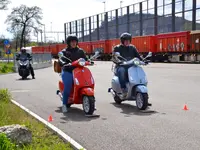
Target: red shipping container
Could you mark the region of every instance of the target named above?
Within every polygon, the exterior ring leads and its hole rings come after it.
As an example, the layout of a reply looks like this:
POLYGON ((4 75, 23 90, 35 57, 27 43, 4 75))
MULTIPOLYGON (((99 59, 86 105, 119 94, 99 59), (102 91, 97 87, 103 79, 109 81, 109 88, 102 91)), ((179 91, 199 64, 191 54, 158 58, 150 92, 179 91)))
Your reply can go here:
POLYGON ((44 53, 49 53, 50 51, 50 50, 49 46, 44 46, 44 53))
POLYGON ((79 41, 78 46, 83 49, 86 53, 87 54, 91 54, 92 53, 91 42, 80 42, 79 41))
POLYGON ((49 48, 52 55, 57 55, 58 54, 57 50, 56 45, 50 45, 49 48))
POLYGON ((65 44, 58 44, 56 45, 57 53, 61 51, 67 47, 67 45, 65 44))
POLYGON ((190 44, 190 48, 191 52, 200 52, 200 30, 194 30, 196 31, 191 31, 190 35, 191 35, 190 43, 191 42, 190 44))
POLYGON ((113 39, 109 40, 106 40, 106 48, 105 53, 110 54, 111 54, 113 50, 116 45, 120 44, 120 39, 113 39))
POLYGON ((35 46, 36 47, 32 47, 32 53, 43 53, 44 52, 43 47, 35 46))
POLYGON ((95 51, 100 50, 102 53, 106 53, 107 49, 106 51, 106 41, 104 40, 100 40, 102 41, 92 41, 91 43, 92 53, 95 53, 95 51))
POLYGON ((190 39, 190 31, 186 31, 182 32, 177 32, 162 34, 160 34, 156 36, 157 52, 187 52, 189 51, 190 39))
POLYGON ((134 37, 132 38, 132 42, 131 42, 137 49, 139 53, 146 53, 150 52, 155 53, 156 51, 155 40, 155 36, 151 36, 153 35, 149 36, 142 36, 134 37))

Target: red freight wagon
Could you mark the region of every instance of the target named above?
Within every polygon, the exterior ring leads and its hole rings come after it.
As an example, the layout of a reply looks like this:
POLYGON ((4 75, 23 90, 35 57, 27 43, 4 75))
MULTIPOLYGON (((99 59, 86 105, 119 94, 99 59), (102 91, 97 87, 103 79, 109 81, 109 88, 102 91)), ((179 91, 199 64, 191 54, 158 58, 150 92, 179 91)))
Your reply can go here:
POLYGON ((157 52, 156 51, 155 40, 155 36, 139 36, 137 37, 133 37, 132 40, 131 44, 132 43, 137 48, 139 53, 147 53, 151 51, 153 53, 157 52))
POLYGON ((95 53, 96 50, 99 50, 103 53, 107 52, 106 51, 106 41, 104 40, 100 40, 102 41, 92 41, 91 43, 92 53, 95 53))
POLYGON ((53 57, 56 57, 58 53, 57 50, 56 45, 50 45, 49 48, 51 53, 53 57))
POLYGON ((50 50, 49 46, 44 46, 43 49, 44 47, 44 51, 45 53, 50 52, 50 50))
POLYGON ((113 50, 113 49, 116 45, 120 44, 120 39, 112 39, 110 40, 106 40, 106 48, 105 53, 107 54, 111 54, 113 50))
POLYGON ((80 48, 82 48, 86 53, 87 54, 91 54, 92 52, 91 43, 89 42, 79 42, 78 44, 80 48))
POLYGON ((182 32, 176 32, 164 34, 160 34, 156 36, 157 52, 187 52, 189 51, 190 39, 190 31, 186 31, 182 32))
POLYGON ((32 53, 43 53, 44 51, 43 47, 35 46, 36 47, 32 47, 32 53))
POLYGON ((56 46, 57 50, 57 53, 66 48, 68 46, 65 44, 57 44, 56 46))
POLYGON ((48 46, 50 47, 50 52, 51 50, 52 55, 54 58, 58 57, 58 52, 65 48, 66 48, 66 44, 56 44, 48 46))
POLYGON ((191 31, 191 42, 190 40, 191 44, 190 50, 193 52, 200 52, 200 30, 195 30, 197 31, 191 31))

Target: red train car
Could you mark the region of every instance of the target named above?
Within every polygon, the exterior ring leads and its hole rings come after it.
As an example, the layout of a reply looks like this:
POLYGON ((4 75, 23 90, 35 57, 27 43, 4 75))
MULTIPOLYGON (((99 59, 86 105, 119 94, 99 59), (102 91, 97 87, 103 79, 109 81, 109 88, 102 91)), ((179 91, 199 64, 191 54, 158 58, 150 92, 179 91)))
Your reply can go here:
POLYGON ((160 34, 156 36, 157 50, 158 54, 159 52, 170 53, 178 53, 189 52, 190 48, 190 31, 186 31, 184 32, 177 32, 162 34, 160 34))
MULTIPOLYGON (((152 60, 155 61, 161 61, 170 60, 176 59, 177 61, 182 60, 186 60, 193 56, 191 55, 196 55, 194 59, 195 60, 199 60, 200 62, 200 31, 185 31, 181 32, 176 32, 160 34, 156 35, 142 36, 133 37, 132 40, 132 44, 135 45, 141 55, 146 55, 150 50, 153 54, 152 60)), ((101 51, 102 55, 100 59, 103 60, 110 60, 113 48, 117 45, 121 43, 119 39, 108 39, 110 40, 105 40, 86 42, 81 42, 78 44, 80 48, 84 49, 87 55, 91 56, 92 55, 97 51, 101 51)), ((66 47, 66 44, 56 44, 54 45, 47 46, 41 47, 32 47, 32 52, 35 53, 51 52, 53 57, 55 58, 59 57, 57 55, 59 51, 60 51, 66 47)), ((189 60, 193 60, 192 58, 189 60)))
POLYGON ((34 46, 36 47, 32 47, 32 53, 44 53, 44 47, 40 46, 34 46))
POLYGON ((50 49, 49 45, 47 46, 43 46, 44 52, 44 53, 48 53, 51 52, 50 49))
POLYGON ((65 44, 53 44, 55 45, 50 45, 49 47, 52 54, 53 58, 58 58, 58 52, 65 48, 66 48, 67 45, 65 44))
POLYGON ((79 41, 78 46, 83 49, 86 53, 88 55, 92 53, 91 42, 80 42, 79 41))
POLYGON ((152 36, 152 35, 150 36, 143 36, 133 37, 132 40, 132 44, 137 48, 139 53, 144 54, 146 54, 151 51, 152 53, 156 53, 155 37, 156 36, 152 36))
POLYGON ((190 52, 190 31, 185 31, 181 32, 175 32, 162 34, 158 34, 156 37, 156 45, 157 49, 156 54, 154 58, 154 60, 163 61, 177 61, 184 60, 184 55, 190 52))

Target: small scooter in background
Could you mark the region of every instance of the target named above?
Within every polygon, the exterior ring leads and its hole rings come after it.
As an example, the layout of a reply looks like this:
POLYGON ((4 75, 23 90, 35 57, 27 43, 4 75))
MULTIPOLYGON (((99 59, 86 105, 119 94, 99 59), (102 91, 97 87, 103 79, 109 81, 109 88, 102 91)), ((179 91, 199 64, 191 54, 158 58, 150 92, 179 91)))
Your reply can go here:
POLYGON ((18 63, 18 72, 19 74, 22 78, 22 80, 26 79, 30 74, 30 70, 29 66, 31 59, 25 58, 19 58, 18 63))

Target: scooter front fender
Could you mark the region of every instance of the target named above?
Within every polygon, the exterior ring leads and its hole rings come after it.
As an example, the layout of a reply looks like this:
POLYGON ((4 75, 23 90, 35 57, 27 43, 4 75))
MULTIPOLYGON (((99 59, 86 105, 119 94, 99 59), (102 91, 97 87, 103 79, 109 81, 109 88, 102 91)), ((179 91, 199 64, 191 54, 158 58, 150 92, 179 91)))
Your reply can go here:
POLYGON ((89 87, 90 88, 86 87, 88 88, 82 88, 80 91, 80 93, 81 95, 94 96, 94 89, 89 87))
POLYGON ((137 92, 144 93, 148 93, 148 90, 146 86, 144 85, 139 85, 135 87, 137 88, 135 89, 137 94, 137 92))

